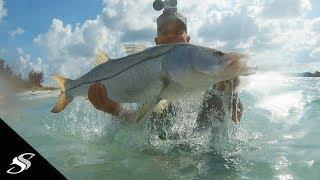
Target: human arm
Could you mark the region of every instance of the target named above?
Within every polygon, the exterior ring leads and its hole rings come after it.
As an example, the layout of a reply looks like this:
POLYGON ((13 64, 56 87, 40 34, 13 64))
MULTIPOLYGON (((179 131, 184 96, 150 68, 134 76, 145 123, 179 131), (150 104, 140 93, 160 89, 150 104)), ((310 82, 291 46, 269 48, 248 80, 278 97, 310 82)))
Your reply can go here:
POLYGON ((230 100, 229 109, 231 110, 232 114, 232 119, 235 123, 239 123, 243 113, 243 105, 238 96, 238 93, 235 92, 235 89, 239 86, 240 82, 240 79, 237 77, 232 80, 227 81, 223 81, 218 84, 218 90, 221 92, 228 93, 231 95, 230 100))
POLYGON ((213 89, 207 91, 206 95, 205 95, 202 108, 200 112, 200 118, 202 122, 210 116, 211 116, 215 117, 213 118, 219 121, 223 121, 225 116, 227 115, 225 111, 224 110, 224 102, 222 98, 223 95, 225 94, 228 100, 227 104, 229 109, 232 113, 231 118, 234 123, 239 123, 242 116, 243 109, 243 105, 238 97, 238 95, 235 91, 236 88, 239 84, 239 80, 240 79, 236 78, 234 80, 224 81, 217 84, 217 86, 213 86, 213 89), (213 111, 214 113, 210 112, 213 111))
POLYGON ((113 101, 108 98, 105 86, 103 84, 99 83, 93 83, 89 88, 88 95, 88 99, 97 110, 100 110, 107 113, 119 118, 120 119, 125 122, 133 122, 135 116, 135 112, 128 110, 121 106, 121 104, 113 101))

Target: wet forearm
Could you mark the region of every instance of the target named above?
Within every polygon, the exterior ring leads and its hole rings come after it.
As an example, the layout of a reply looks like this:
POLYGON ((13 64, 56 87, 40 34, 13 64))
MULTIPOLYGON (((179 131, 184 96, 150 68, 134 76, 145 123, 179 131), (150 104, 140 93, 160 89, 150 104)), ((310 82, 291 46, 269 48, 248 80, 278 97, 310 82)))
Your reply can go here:
POLYGON ((114 114, 111 114, 118 118, 123 122, 125 122, 134 123, 136 118, 136 112, 129 110, 125 108, 120 105, 116 110, 114 114))
POLYGON ((238 97, 237 95, 236 98, 232 100, 232 119, 235 123, 239 123, 241 119, 243 112, 243 105, 239 98, 238 97))
POLYGON ((232 119, 235 123, 239 123, 243 113, 243 105, 239 97, 237 91, 236 93, 236 88, 238 87, 240 83, 240 79, 237 77, 231 81, 227 81, 226 84, 227 88, 224 89, 226 90, 222 92, 229 93, 231 93, 231 104, 230 109, 232 112, 232 119))

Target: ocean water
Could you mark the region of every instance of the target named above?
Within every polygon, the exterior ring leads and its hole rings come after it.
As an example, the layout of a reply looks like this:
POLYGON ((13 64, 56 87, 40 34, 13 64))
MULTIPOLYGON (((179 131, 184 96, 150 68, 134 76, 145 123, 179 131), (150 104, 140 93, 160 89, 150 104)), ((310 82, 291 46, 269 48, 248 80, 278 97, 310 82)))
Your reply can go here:
POLYGON ((260 73, 242 80, 242 84, 239 89, 242 102, 245 108, 243 117, 240 124, 234 125, 231 121, 223 122, 213 122, 208 130, 198 133, 192 131, 195 125, 195 118, 197 114, 197 102, 193 99, 183 99, 184 107, 178 114, 177 119, 171 119, 173 123, 169 131, 178 134, 179 139, 169 140, 162 140, 148 130, 147 121, 137 125, 129 125, 123 124, 106 114, 96 111, 86 99, 75 99, 63 113, 51 115, 50 111, 57 99, 59 92, 39 92, 32 95, 28 93, 17 94, 11 104, 0 106, 0 113, 2 118, 53 165, 69 179, 279 179, 283 180, 296 179, 320 179, 320 79, 314 78, 289 78, 271 72, 269 73, 260 73))

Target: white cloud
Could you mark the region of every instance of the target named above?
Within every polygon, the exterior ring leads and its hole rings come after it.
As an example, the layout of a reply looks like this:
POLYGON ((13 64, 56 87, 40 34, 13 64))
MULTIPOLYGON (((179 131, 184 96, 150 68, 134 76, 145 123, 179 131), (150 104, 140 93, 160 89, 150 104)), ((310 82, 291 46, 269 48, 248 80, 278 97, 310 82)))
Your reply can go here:
POLYGON ((36 38, 34 40, 37 44, 45 50, 49 63, 53 65, 49 68, 54 72, 69 76, 77 76, 89 69, 94 58, 98 48, 106 49, 111 55, 115 55, 116 53, 114 49, 117 47, 116 39, 117 33, 113 33, 105 26, 98 20, 88 20, 82 25, 78 25, 73 28, 71 25, 64 25, 63 22, 54 18, 48 32, 45 34, 40 35, 36 38))
POLYGON ((309 0, 265 0, 263 1, 262 2, 262 6, 261 10, 262 16, 269 18, 295 18, 300 16, 304 14, 306 11, 311 10, 312 6, 309 0))
MULTIPOLYGON (((254 58, 254 63, 260 65, 265 68, 289 70, 290 64, 298 64, 302 62, 315 64, 313 58, 317 53, 316 49, 320 47, 320 18, 311 19, 305 18, 305 13, 312 8, 309 0, 285 0, 281 1, 271 0, 251 0, 205 1, 181 0, 178 5, 179 9, 188 19, 188 32, 191 36, 192 43, 201 44, 206 46, 217 47, 227 50, 248 51, 254 58)), ((146 1, 142 0, 133 1, 129 0, 103 0, 104 9, 95 19, 73 25, 64 23, 58 19, 53 19, 47 32, 38 36, 34 40, 46 53, 45 59, 50 66, 50 73, 58 73, 75 78, 89 70, 98 48, 104 49, 114 57, 122 56, 122 45, 126 43, 144 43, 153 47, 153 39, 156 35, 156 19, 161 13, 153 10, 152 5, 153 0, 146 1)))
MULTIPOLYGON (((53 19, 50 27, 47 33, 37 36, 33 41, 38 45, 46 52, 46 58, 51 68, 49 73, 58 73, 66 76, 77 77, 91 68, 91 64, 96 54, 98 48, 105 49, 113 57, 124 56, 122 45, 128 43, 142 43, 152 47, 154 44, 153 40, 156 35, 156 19, 160 14, 160 12, 157 13, 152 7, 153 0, 146 1, 142 0, 133 1, 127 0, 103 0, 104 7, 101 13, 93 20, 88 20, 83 23, 77 23, 76 25, 64 24, 60 19, 53 19)), ((225 8, 228 4, 214 2, 199 2, 197 8, 196 14, 200 12, 202 15, 206 15, 201 8, 209 8, 206 4, 215 5, 219 5, 219 8, 225 8)), ((196 2, 190 0, 186 0, 188 6, 183 7, 187 12, 196 2)), ((198 41, 196 27, 191 29, 195 42, 198 41)), ((190 20, 191 24, 199 22, 197 18, 190 20)))
POLYGON ((6 16, 7 15, 7 11, 4 6, 4 0, 0 0, 0 23, 2 19, 2 18, 6 16))
POLYGON ((236 48, 240 43, 244 43, 246 41, 250 41, 257 33, 259 29, 258 25, 252 17, 248 16, 247 12, 243 11, 232 11, 211 11, 210 14, 204 21, 198 32, 201 39, 202 37, 202 42, 206 42, 215 41, 225 42, 225 46, 229 48, 236 48))
MULTIPOLYGON (((60 19, 53 19, 50 27, 47 33, 37 36, 33 41, 46 52, 46 58, 51 68, 49 73, 59 73, 66 76, 77 77, 91 68, 91 64, 96 54, 98 48, 104 49, 111 54, 112 57, 124 56, 122 45, 126 43, 143 43, 149 46, 153 45, 153 39, 156 35, 156 19, 161 12, 157 13, 152 7, 153 0, 146 1, 144 0, 131 1, 127 0, 122 1, 118 0, 104 0, 103 3, 104 7, 101 13, 93 20, 88 20, 83 23, 77 23, 76 25, 64 24, 60 19)), ((206 3, 202 2, 200 7, 207 7, 206 3)), ((191 8, 190 6, 185 8, 191 8)), ((190 2, 194 4, 191 0, 190 2)))
POLYGON ((39 72, 40 71, 46 71, 47 69, 47 65, 43 63, 43 62, 42 58, 39 57, 34 60, 32 59, 31 55, 24 52, 22 48, 17 48, 18 55, 18 59, 16 61, 14 65, 15 72, 21 73, 24 77, 32 70, 39 72))
POLYGON ((316 18, 311 21, 312 30, 315 32, 320 32, 320 17, 316 18))
POLYGON ((128 42, 135 41, 139 41, 144 42, 152 40, 156 33, 156 26, 155 22, 156 22, 157 15, 153 9, 152 6, 153 1, 138 0, 134 1, 124 0, 125 1, 115 0, 104 0, 104 7, 101 15, 97 19, 102 21, 104 24, 106 26, 114 31, 120 31, 122 35, 120 41, 128 42))
POLYGON ((309 1, 295 0, 291 0, 289 4, 282 4, 282 1, 261 1, 257 0, 249 1, 240 1, 234 2, 225 10, 210 9, 205 12, 209 15, 200 17, 204 23, 202 22, 197 35, 201 40, 201 44, 211 45, 228 50, 246 51, 253 56, 254 64, 263 67, 259 69, 271 69, 275 70, 280 69, 287 71, 295 70, 291 65, 300 62, 309 63, 313 63, 314 59, 310 58, 310 54, 315 45, 319 43, 320 38, 315 38, 317 34, 313 31, 320 28, 318 26, 319 20, 312 20, 304 17, 305 12, 312 8, 309 1), (269 13, 275 15, 271 17, 264 14, 268 8, 271 8, 269 13), (287 8, 283 14, 280 14, 281 9, 285 9, 287 8), (274 10, 270 6, 278 6, 274 10))
POLYGON ((15 28, 17 29, 11 31, 10 33, 11 37, 15 37, 15 36, 23 34, 25 31, 25 30, 20 27, 15 28))
POLYGON ((320 57, 320 47, 316 49, 311 52, 310 56, 313 58, 317 58, 319 61, 320 57))
POLYGON ((77 77, 91 68, 91 64, 99 48, 106 50, 112 57, 124 56, 122 44, 126 43, 135 42, 139 41, 142 43, 152 40, 156 33, 154 19, 150 15, 157 16, 152 8, 152 1, 146 2, 141 0, 133 2, 134 1, 111 1, 105 0, 104 3, 105 7, 95 20, 88 20, 81 24, 80 23, 73 26, 69 24, 65 25, 61 20, 54 18, 47 33, 40 35, 34 39, 34 42, 40 46, 47 54, 48 63, 52 64, 49 73, 59 73, 66 76, 77 77), (145 8, 147 3, 149 8, 145 8))
POLYGON ((17 51, 19 55, 25 54, 24 53, 22 48, 21 48, 17 48, 17 51))

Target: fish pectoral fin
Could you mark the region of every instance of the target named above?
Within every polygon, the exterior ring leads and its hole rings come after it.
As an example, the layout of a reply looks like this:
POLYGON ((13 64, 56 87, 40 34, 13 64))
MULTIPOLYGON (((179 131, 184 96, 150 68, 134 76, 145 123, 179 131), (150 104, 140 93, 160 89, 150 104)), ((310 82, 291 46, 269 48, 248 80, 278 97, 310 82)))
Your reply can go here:
POLYGON ((127 44, 122 46, 124 46, 125 53, 128 55, 134 54, 140 52, 141 52, 147 49, 148 48, 144 45, 143 45, 127 44))
POLYGON ((158 98, 154 98, 153 100, 149 101, 143 103, 140 108, 138 114, 136 121, 137 122, 138 122, 145 117, 146 117, 147 114, 153 110, 153 109, 157 104, 160 100, 160 97, 156 97, 158 98))

